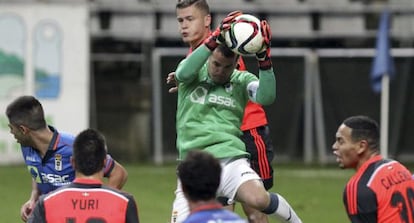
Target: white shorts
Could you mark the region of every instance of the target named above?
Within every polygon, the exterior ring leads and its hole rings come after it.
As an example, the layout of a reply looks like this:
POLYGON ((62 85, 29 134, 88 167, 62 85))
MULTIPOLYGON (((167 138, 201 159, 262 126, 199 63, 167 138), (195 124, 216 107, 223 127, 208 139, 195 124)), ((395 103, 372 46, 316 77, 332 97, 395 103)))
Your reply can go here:
MULTIPOLYGON (((220 161, 222 168, 221 180, 220 185, 217 192, 217 196, 221 196, 225 197, 229 199, 229 204, 233 203, 238 189, 240 185, 247 181, 252 180, 260 180, 260 178, 254 170, 250 168, 250 165, 246 157, 234 160, 228 159, 224 159, 220 161)), ((175 192, 176 197, 173 204, 173 208, 172 212, 171 223, 182 223, 186 219, 190 212, 187 201, 185 198, 181 188, 181 182, 177 179, 177 188, 175 192)))

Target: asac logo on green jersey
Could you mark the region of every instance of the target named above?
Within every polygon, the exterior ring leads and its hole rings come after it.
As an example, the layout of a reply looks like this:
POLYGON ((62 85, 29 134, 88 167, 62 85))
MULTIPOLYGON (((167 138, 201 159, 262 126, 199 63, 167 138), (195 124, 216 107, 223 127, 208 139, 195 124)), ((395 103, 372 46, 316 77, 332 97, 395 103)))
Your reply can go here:
POLYGON ((208 97, 207 100, 210 103, 227 106, 230 107, 236 107, 236 105, 235 100, 229 97, 212 94, 207 95, 208 90, 201 86, 198 86, 190 95, 190 99, 193 103, 204 104, 205 104, 206 99, 206 95, 208 97))
POLYGON ((223 105, 230 107, 236 107, 235 102, 233 99, 228 97, 215 95, 216 94, 212 94, 208 96, 208 100, 211 104, 212 103, 223 105))

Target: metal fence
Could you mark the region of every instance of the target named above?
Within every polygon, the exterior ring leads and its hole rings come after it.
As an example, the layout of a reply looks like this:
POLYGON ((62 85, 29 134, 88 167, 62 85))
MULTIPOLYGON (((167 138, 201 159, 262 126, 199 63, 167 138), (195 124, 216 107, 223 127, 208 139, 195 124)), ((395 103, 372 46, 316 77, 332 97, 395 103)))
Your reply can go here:
MULTIPOLYGON (((372 60, 375 53, 375 49, 323 49, 291 48, 272 48, 272 58, 275 70, 277 82, 277 100, 273 105, 265 107, 269 121, 272 137, 276 152, 276 162, 281 162, 295 160, 302 160, 306 163, 318 163, 323 164, 335 161, 331 155, 331 148, 337 128, 346 117, 359 114, 368 115, 379 121, 380 113, 380 95, 373 92, 370 86, 369 76, 372 60)), ((176 95, 167 93, 169 87, 165 83, 165 78, 168 73, 174 70, 179 61, 184 58, 187 48, 156 48, 153 52, 152 63, 153 77, 152 82, 153 98, 153 133, 154 151, 153 156, 154 162, 159 164, 176 158, 175 137, 175 121, 176 95)), ((414 161, 414 140, 411 136, 414 132, 414 89, 409 87, 414 85, 413 67, 414 49, 410 48, 392 49, 392 54, 395 59, 397 74, 390 87, 390 135, 389 156, 402 160, 414 161)), ((246 63, 249 70, 257 72, 255 59, 247 57, 246 63)))

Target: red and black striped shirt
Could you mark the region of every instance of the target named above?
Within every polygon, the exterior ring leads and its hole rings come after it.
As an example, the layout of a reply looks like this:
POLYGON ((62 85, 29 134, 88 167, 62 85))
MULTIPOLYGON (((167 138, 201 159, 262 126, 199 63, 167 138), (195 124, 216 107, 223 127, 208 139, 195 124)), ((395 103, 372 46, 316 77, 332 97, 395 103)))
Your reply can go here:
POLYGON ((414 223, 414 183, 411 172, 404 166, 400 163, 394 160, 384 159, 378 154, 370 159, 361 166, 348 182, 343 193, 343 199, 348 216, 353 223, 414 223))
POLYGON ((77 178, 70 184, 60 188, 48 194, 41 196, 33 212, 29 218, 29 222, 37 223, 50 222, 80 223, 87 222, 105 223, 114 222, 139 223, 138 213, 136 203, 133 196, 124 192, 102 185, 102 182, 92 179, 77 178))

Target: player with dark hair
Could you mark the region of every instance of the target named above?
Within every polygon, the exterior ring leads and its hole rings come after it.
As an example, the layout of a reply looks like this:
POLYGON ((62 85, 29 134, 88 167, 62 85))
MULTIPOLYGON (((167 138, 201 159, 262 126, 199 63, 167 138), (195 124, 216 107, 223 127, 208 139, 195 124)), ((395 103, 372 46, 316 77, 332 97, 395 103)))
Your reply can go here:
MULTIPOLYGON (((249 101, 245 107, 243 119, 241 126, 242 133, 241 138, 245 144, 246 150, 250 155, 249 159, 251 167, 258 173, 262 180, 267 191, 273 187, 273 168, 271 163, 274 156, 274 150, 270 135, 270 131, 267 120, 266 114, 262 106, 259 104, 249 101)), ((208 38, 212 30, 210 30, 212 19, 209 6, 206 0, 180 0, 176 5, 177 20, 179 24, 179 28, 183 42, 187 43, 190 47, 189 54, 202 44, 204 40, 208 38)), ((254 209, 242 204, 243 209, 250 223, 268 223, 266 215, 254 209)), ((246 71, 246 67, 242 57, 239 57, 237 69, 246 71)), ((175 82, 174 71, 167 76, 167 83, 175 82)), ((172 87, 168 92, 176 92, 178 88, 172 87)))
MULTIPOLYGON (((236 200, 269 215, 277 216, 288 222, 297 223, 302 222, 285 199, 279 194, 267 192, 261 179, 255 171, 251 169, 244 143, 240 138, 241 132, 240 127, 243 117, 244 109, 248 100, 265 105, 273 104, 276 94, 276 82, 270 57, 270 41, 271 37, 270 28, 265 20, 261 21, 261 34, 265 41, 265 48, 256 54, 259 70, 259 78, 251 72, 236 70, 238 55, 234 54, 225 44, 221 44, 223 39, 222 33, 229 28, 239 12, 232 12, 224 19, 219 27, 211 34, 209 38, 178 65, 175 77, 178 83, 177 122, 177 147, 179 154, 179 159, 185 159, 189 151, 200 149, 210 153, 215 157, 219 159, 223 167, 222 180, 218 192, 218 196, 228 197, 230 202, 236 200)), ((189 213, 188 204, 181 190, 180 181, 178 181, 175 200, 173 206, 173 213, 172 222, 181 223, 189 213)))
POLYGON ((178 165, 177 172, 178 178, 180 179, 183 192, 188 202, 191 213, 184 223, 204 223, 215 222, 238 223, 245 223, 247 222, 233 212, 223 209, 223 207, 216 199, 216 193, 220 183, 221 169, 220 162, 210 154, 199 150, 194 150, 189 152, 185 160, 184 160, 178 165))
POLYGON ((408 169, 400 163, 394 160, 383 158, 379 153, 379 131, 378 124, 371 118, 364 116, 353 116, 344 120, 337 130, 335 143, 333 145, 333 152, 341 169, 353 168, 357 171, 348 182, 344 190, 343 197, 345 208, 351 222, 356 223, 414 223, 414 182, 408 169))
MULTIPOLYGON (((6 112, 9 122, 10 132, 21 146, 22 154, 28 169, 32 177, 32 190, 29 200, 22 206, 20 211, 22 220, 26 221, 40 195, 45 194, 71 182, 75 176, 75 172, 70 162, 70 158, 72 155, 74 136, 69 134, 59 132, 53 127, 47 125, 41 103, 34 96, 20 96, 8 105, 6 112)), ((120 189, 124 185, 127 180, 127 171, 108 154, 107 157, 105 167, 102 171, 108 179, 108 185, 120 189)))
POLYGON ((103 174, 103 170, 106 160, 107 155, 105 139, 98 131, 91 129, 83 130, 76 138, 73 147, 73 156, 71 161, 76 173, 76 177, 72 183, 66 186, 60 188, 48 194, 41 196, 28 220, 29 223, 58 222, 96 222, 139 223, 137 207, 133 196, 102 184, 103 174))

